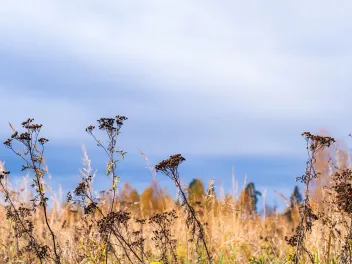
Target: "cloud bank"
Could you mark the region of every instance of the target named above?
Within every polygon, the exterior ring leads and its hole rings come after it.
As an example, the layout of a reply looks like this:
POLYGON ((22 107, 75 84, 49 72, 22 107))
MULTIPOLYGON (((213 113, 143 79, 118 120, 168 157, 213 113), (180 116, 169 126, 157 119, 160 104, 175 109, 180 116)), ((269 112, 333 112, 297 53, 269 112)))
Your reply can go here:
POLYGON ((44 1, 18 2, 8 1, 0 4, 0 88, 2 99, 1 110, 7 114, 0 117, 1 137, 7 136, 7 121, 17 123, 31 115, 46 126, 43 132, 55 142, 68 142, 85 141, 84 128, 100 117, 121 114, 130 117, 124 129, 124 147, 133 149, 137 146, 150 154, 165 154, 178 152, 206 155, 212 154, 245 155, 294 155, 303 154, 300 133, 306 130, 317 131, 323 127, 338 137, 344 138, 351 130, 347 122, 351 109, 349 99, 352 94, 350 87, 351 41, 350 34, 352 22, 348 12, 352 6, 351 2, 343 1, 339 4, 323 1, 284 3, 280 1, 259 2, 255 1, 226 1, 215 3, 211 1, 107 1, 103 2, 87 1, 44 1))

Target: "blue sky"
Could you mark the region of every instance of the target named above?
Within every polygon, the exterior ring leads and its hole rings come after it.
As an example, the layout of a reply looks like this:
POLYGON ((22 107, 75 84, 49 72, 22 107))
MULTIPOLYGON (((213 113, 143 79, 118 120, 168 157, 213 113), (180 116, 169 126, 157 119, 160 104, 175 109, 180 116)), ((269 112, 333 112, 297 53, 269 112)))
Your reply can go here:
MULTIPOLYGON (((213 177, 230 189, 232 165, 240 185, 247 174, 247 181, 254 181, 260 190, 267 189, 271 201, 280 200, 272 190, 277 189, 287 195, 293 190, 294 178, 304 171, 305 150, 301 132, 326 130, 338 139, 345 140, 350 132, 351 65, 352 39, 350 35, 352 27, 350 13, 352 6, 350 1, 333 2, 329 1, 190 1, 40 1, 4 1, 0 3, 0 91, 1 96, 0 137, 4 139, 10 135, 8 121, 17 126, 29 116, 44 124, 43 135, 50 139, 47 161, 55 182, 68 186, 77 179, 81 158, 81 145, 85 144, 96 168, 102 173, 103 154, 83 130, 102 116, 124 115, 128 117, 119 144, 128 154, 120 169, 121 177, 141 189, 149 184, 151 177, 137 148, 146 153, 152 165, 174 153, 182 153, 187 160, 183 169, 185 183, 195 177, 202 177, 206 182, 213 177)), ((0 160, 5 160, 10 170, 16 171, 16 162, 5 147, 0 147, 0 160)), ((161 182, 172 192, 173 188, 167 180, 160 178, 161 182)))

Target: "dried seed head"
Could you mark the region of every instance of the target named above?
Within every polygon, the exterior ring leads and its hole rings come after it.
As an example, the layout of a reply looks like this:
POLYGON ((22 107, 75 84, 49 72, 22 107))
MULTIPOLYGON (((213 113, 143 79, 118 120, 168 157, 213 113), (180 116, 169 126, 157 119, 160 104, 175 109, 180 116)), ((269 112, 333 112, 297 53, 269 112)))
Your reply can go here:
POLYGON ((161 161, 160 163, 155 166, 156 171, 160 171, 164 172, 169 170, 173 170, 177 168, 184 160, 185 162, 185 158, 183 158, 181 154, 177 154, 170 156, 170 158, 166 160, 161 161))
POLYGON ((49 140, 45 138, 41 138, 37 141, 42 145, 43 145, 49 141, 49 140))
POLYGON ((88 132, 92 132, 95 128, 96 127, 91 125, 87 127, 86 130, 88 132))
POLYGON ((13 138, 11 138, 7 139, 4 143, 3 141, 3 144, 9 147, 11 147, 12 139, 13 138))

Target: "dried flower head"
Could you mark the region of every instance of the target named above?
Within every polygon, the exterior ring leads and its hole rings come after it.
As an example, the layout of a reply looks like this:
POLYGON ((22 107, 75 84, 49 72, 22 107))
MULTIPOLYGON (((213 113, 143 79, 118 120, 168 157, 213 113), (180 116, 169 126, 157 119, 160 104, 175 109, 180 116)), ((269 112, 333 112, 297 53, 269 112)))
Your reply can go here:
POLYGON ((332 179, 333 179, 333 183, 332 188, 334 190, 336 198, 336 204, 340 210, 352 216, 352 170, 348 168, 345 168, 340 171, 335 172, 332 179))
POLYGON ((16 130, 13 135, 11 137, 12 139, 17 137, 18 136, 18 132, 16 130))
POLYGON ((319 150, 326 147, 330 147, 331 143, 335 143, 335 139, 331 137, 327 136, 312 135, 310 132, 303 132, 302 135, 310 145, 309 148, 312 152, 313 151, 319 150))
POLYGON ((87 127, 86 130, 87 132, 91 133, 95 128, 96 127, 91 125, 87 127))
POLYGON ((45 138, 41 138, 37 141, 42 145, 43 145, 49 141, 49 140, 45 138))
POLYGON ((26 141, 30 141, 31 140, 31 136, 28 132, 24 132, 23 134, 22 132, 18 138, 20 140, 26 141))
POLYGON ((2 143, 8 147, 11 147, 11 144, 13 139, 11 138, 8 139, 4 142, 2 143))
POLYGON ((178 166, 184 161, 185 161, 185 157, 184 159, 181 154, 177 154, 170 156, 170 158, 166 160, 161 161, 160 163, 155 166, 155 168, 157 172, 160 171, 168 175, 169 176, 173 171, 177 170, 178 166))
POLYGON ((171 231, 171 227, 174 223, 177 218, 176 211, 172 210, 173 211, 157 214, 149 219, 149 223, 154 227, 152 240, 154 241, 156 247, 160 250, 161 254, 160 259, 163 263, 169 263, 169 255, 172 259, 172 263, 177 263, 177 254, 176 252, 177 240, 172 237, 171 231))
POLYGON ((22 126, 24 127, 34 121, 34 119, 32 118, 28 118, 26 121, 22 122, 22 126))

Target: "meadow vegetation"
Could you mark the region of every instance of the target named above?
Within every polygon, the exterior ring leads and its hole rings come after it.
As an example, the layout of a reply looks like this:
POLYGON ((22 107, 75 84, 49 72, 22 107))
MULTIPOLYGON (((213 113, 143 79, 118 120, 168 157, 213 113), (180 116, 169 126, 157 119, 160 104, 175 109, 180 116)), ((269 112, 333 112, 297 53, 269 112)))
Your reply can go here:
POLYGON ((23 122, 21 129, 17 130, 11 124, 12 134, 3 144, 18 157, 18 164, 27 175, 16 189, 11 183, 11 174, 1 161, 0 166, 0 190, 3 195, 0 211, 0 263, 189 263, 352 263, 352 170, 347 152, 340 148, 332 137, 312 134, 308 132, 302 133, 307 149, 307 167, 297 179, 304 187, 301 193, 298 187, 292 184, 292 196, 287 198, 280 194, 288 206, 282 213, 266 204, 260 213, 257 209, 258 197, 266 195, 256 191, 254 183, 249 183, 240 192, 234 187, 232 193, 216 195, 215 182, 211 181, 205 186, 201 179, 195 179, 185 186, 178 169, 186 159, 180 154, 173 155, 150 168, 152 179, 150 186, 140 193, 128 182, 121 186, 117 166, 125 157, 126 153, 118 149, 119 133, 127 118, 122 115, 114 118, 100 118, 96 126, 88 126, 86 130, 106 157, 106 177, 111 182, 107 190, 94 190, 94 183, 97 177, 85 148, 83 148, 83 162, 80 172, 80 182, 63 201, 47 182, 48 171, 45 161, 44 152, 48 139, 41 137, 42 126, 29 119, 23 122), (155 177, 157 173, 173 182, 178 194, 178 199, 174 200, 158 183, 155 177))

